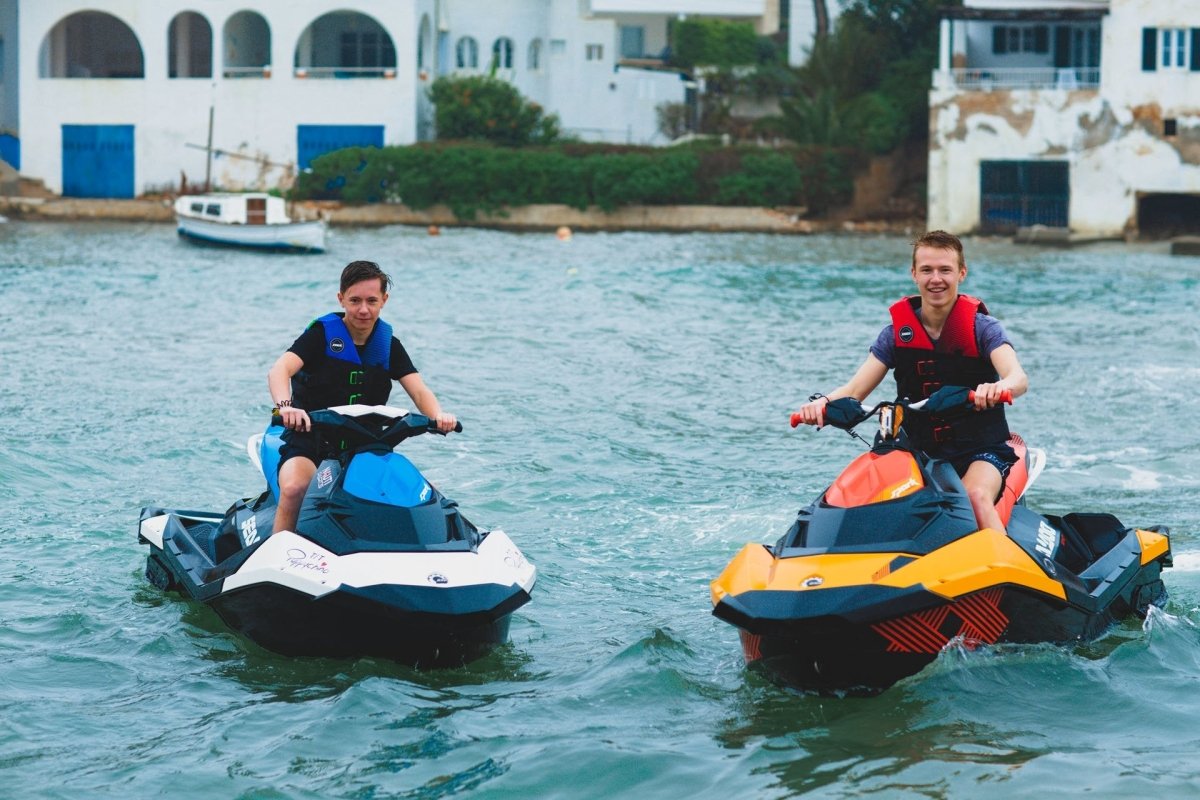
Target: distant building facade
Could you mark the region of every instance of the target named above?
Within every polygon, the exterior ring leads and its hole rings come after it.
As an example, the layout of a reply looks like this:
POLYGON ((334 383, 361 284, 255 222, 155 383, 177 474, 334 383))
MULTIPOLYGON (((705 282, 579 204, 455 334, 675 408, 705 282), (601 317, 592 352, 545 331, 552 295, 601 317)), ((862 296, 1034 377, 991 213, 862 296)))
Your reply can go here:
POLYGON ((1009 233, 1017 227, 1037 225, 1064 228, 1083 235, 1116 236, 1137 232, 1152 235, 1200 233, 1200 4, 1179 0, 969 0, 962 8, 948 9, 941 23, 941 54, 930 97, 928 226, 959 232, 1009 233))
POLYGON ((749 21, 762 35, 776 32, 784 18, 803 21, 813 15, 813 3, 787 0, 265 0, 238 4, 215 0, 0 0, 0 158, 57 193, 74 196, 124 197, 207 184, 232 189, 285 187, 318 155, 344 146, 406 144, 434 138, 434 114, 426 90, 440 75, 494 72, 561 119, 564 129, 583 140, 639 144, 667 143, 658 126, 658 106, 685 102, 696 88, 684 75, 665 66, 670 21, 690 15, 749 21))

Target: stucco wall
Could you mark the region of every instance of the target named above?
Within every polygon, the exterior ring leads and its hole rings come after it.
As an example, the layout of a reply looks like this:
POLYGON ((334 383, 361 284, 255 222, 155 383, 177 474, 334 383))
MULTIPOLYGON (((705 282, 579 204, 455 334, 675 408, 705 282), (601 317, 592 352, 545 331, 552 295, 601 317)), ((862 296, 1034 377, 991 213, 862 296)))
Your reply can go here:
MULTIPOLYGON (((415 79, 416 19, 412 0, 358 0, 352 8, 377 20, 391 36, 397 53, 396 78, 348 80, 297 78, 293 70, 296 44, 305 28, 324 13, 347 8, 330 0, 291 0, 261 12, 270 26, 272 71, 269 78, 221 78, 223 25, 240 7, 221 0, 109 0, 103 3, 68 0, 51 4, 23 2, 20 9, 20 57, 22 173, 43 179, 52 191, 62 191, 62 124, 135 124, 135 192, 178 183, 183 170, 191 182, 204 180, 205 152, 185 146, 206 144, 210 104, 214 109, 213 147, 267 159, 280 165, 297 162, 297 124, 383 125, 387 143, 408 143, 415 140, 415 79), (49 32, 66 16, 84 10, 102 10, 124 21, 133 31, 142 47, 145 71, 144 79, 39 78, 39 48, 49 32), (200 12, 212 26, 214 78, 168 79, 168 28, 174 15, 186 10, 200 12)), ((250 160, 225 158, 214 160, 214 173, 226 188, 279 184, 289 170, 283 167, 267 167, 250 160)))

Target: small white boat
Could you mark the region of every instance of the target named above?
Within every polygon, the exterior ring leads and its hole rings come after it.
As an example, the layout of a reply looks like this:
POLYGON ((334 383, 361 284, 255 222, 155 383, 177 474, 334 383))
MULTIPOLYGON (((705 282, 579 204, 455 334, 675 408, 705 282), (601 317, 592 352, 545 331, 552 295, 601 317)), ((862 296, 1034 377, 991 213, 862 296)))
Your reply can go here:
POLYGON ((200 242, 277 251, 323 252, 325 248, 326 225, 324 220, 294 221, 288 216, 284 199, 263 193, 222 193, 180 196, 175 202, 178 235, 200 242))

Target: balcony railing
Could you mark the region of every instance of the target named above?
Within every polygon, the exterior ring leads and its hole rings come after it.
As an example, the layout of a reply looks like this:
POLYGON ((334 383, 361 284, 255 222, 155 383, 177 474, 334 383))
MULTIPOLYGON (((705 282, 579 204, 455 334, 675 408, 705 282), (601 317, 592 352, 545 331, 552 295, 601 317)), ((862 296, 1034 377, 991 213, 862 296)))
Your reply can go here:
POLYGON ((305 79, 339 79, 372 78, 394 79, 396 75, 396 67, 314 67, 295 67, 294 74, 296 78, 305 79))
POLYGON ((226 78, 271 78, 271 65, 265 65, 263 66, 251 66, 247 67, 231 66, 227 66, 223 67, 223 76, 226 78))
POLYGON ((1100 69, 1096 67, 1073 67, 1069 68, 958 68, 949 70, 949 85, 935 73, 934 80, 935 86, 972 91, 984 91, 1018 89, 1097 89, 1100 82, 1100 69))

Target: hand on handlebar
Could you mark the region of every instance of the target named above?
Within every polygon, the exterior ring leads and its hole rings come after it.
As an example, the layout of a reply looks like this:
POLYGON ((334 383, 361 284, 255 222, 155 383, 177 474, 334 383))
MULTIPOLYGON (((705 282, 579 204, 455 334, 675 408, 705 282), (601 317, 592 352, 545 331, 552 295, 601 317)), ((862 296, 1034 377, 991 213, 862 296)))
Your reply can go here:
POLYGON ((312 429, 311 421, 307 413, 304 409, 288 406, 279 409, 278 414, 284 427, 293 430, 307 432, 312 429))
POLYGON ((815 425, 819 430, 825 423, 825 409, 829 402, 828 398, 820 397, 807 403, 790 416, 790 425, 794 428, 801 424, 815 425))
POLYGON ((977 410, 982 410, 993 407, 1001 403, 1012 404, 1013 398, 1010 390, 1001 388, 1000 383, 987 383, 978 385, 975 390, 968 393, 968 402, 972 402, 977 410))
POLYGON ((457 430, 461 430, 456 418, 453 414, 442 412, 432 419, 437 428, 438 432, 443 433, 455 432, 457 430))

